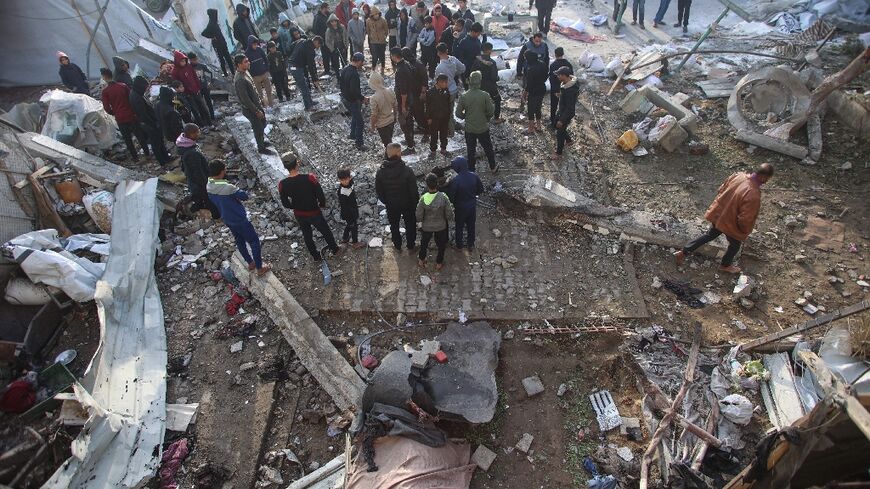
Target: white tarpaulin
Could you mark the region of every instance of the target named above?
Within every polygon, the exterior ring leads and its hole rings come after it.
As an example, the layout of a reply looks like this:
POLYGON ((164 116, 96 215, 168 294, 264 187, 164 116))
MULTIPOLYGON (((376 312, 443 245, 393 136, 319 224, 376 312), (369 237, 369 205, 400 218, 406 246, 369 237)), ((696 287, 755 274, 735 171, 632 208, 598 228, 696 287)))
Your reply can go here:
POLYGON ((96 298, 101 326, 100 344, 76 393, 79 400, 89 411, 90 417, 77 438, 71 443, 72 455, 44 485, 43 489, 141 488, 156 472, 160 462, 166 422, 166 340, 162 307, 154 273, 154 262, 158 241, 160 207, 156 198, 157 178, 144 182, 124 180, 116 186, 111 249, 104 276, 97 284, 96 298))
POLYGON ((80 149, 109 149, 116 143, 120 141, 117 135, 118 127, 114 118, 104 110, 101 102, 87 95, 67 92, 60 90, 51 90, 40 97, 40 102, 48 106, 46 117, 41 133, 51 138, 80 149))
MULTIPOLYGON (((95 263, 85 258, 77 256, 64 248, 64 240, 58 236, 57 231, 51 228, 27 233, 11 240, 4 245, 4 254, 19 264, 32 282, 54 286, 62 290, 72 299, 78 302, 86 302, 94 299, 95 288, 98 280, 103 274, 106 264, 95 263)), ((86 240, 86 236, 78 240, 86 240)))

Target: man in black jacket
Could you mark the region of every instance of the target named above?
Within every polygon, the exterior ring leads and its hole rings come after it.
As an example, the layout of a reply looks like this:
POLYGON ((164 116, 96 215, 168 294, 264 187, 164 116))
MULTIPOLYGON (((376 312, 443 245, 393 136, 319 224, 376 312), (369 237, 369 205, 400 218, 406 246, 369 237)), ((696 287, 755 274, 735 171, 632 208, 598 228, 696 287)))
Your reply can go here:
POLYGON ((233 24, 233 36, 240 46, 243 52, 248 45, 248 36, 252 35, 259 38, 259 34, 255 24, 250 17, 250 9, 243 4, 240 3, 236 5, 236 11, 237 17, 233 24))
POLYGON ((396 143, 390 143, 387 147, 387 158, 376 173, 375 188, 378 199, 385 205, 393 243, 396 250, 400 250, 402 245, 402 239, 400 231, 400 221, 404 221, 404 226, 406 231, 407 249, 414 250, 416 243, 416 219, 415 212, 419 194, 414 173, 401 159, 402 150, 400 145, 396 143))
POLYGON ((430 132, 430 152, 434 154, 436 150, 437 145, 440 141, 441 154, 445 156, 448 155, 446 149, 448 140, 449 120, 452 116, 450 103, 451 97, 448 88, 448 84, 449 80, 447 74, 439 74, 433 87, 429 89, 426 98, 426 106, 427 122, 430 132))
POLYGON ((160 165, 165 165, 171 160, 165 146, 158 119, 154 109, 146 95, 149 85, 148 80, 142 76, 138 76, 133 79, 133 85, 129 97, 129 101, 136 115, 139 124, 146 135, 154 155, 160 165))
POLYGON ((419 131, 424 135, 421 143, 428 143, 429 135, 426 113, 424 103, 428 87, 428 74, 426 66, 416 57, 414 50, 408 47, 403 47, 401 50, 402 56, 410 69, 412 75, 411 92, 413 96, 411 103, 411 112, 417 125, 419 131))
POLYGON ((66 53, 58 50, 57 55, 60 65, 59 72, 62 82, 67 88, 75 93, 90 95, 90 89, 85 75, 79 66, 71 62, 66 53))
MULTIPOLYGON (((314 15, 312 31, 315 36, 319 36, 322 40, 325 38, 328 25, 328 20, 330 15, 329 4, 325 2, 320 5, 318 12, 314 15)), ((325 74, 330 73, 330 65, 331 56, 330 52, 326 46, 322 44, 319 48, 321 52, 322 60, 325 74)), ((337 65, 335 68, 336 73, 338 72, 337 65)))
POLYGON ((321 48, 322 44, 322 39, 319 35, 311 39, 301 38, 294 42, 293 52, 289 60, 291 74, 295 81, 297 88, 302 95, 304 104, 306 110, 313 110, 317 103, 313 102, 308 84, 306 80, 306 73, 310 76, 311 84, 320 91, 317 74, 316 59, 316 50, 321 48))
POLYGON ((260 97, 254 86, 253 80, 248 72, 250 66, 250 62, 246 56, 242 54, 235 55, 236 73, 234 76, 234 86, 238 100, 242 108, 242 114, 251 124, 259 154, 273 154, 266 146, 264 133, 266 124, 265 110, 260 97))
POLYGON ((209 18, 209 22, 201 34, 204 37, 210 39, 214 50, 218 57, 224 78, 228 76, 227 68, 229 68, 230 73, 234 74, 235 70, 234 63, 230 55, 226 41, 218 23, 218 11, 215 9, 207 9, 207 14, 209 18))
POLYGON ((367 103, 368 99, 362 95, 360 84, 360 78, 359 71, 363 65, 365 56, 361 53, 354 53, 351 58, 351 62, 341 71, 339 79, 341 94, 346 103, 351 114, 350 129, 350 133, 349 138, 354 140, 356 144, 356 148, 361 151, 366 151, 369 149, 364 144, 363 136, 364 126, 361 109, 363 103, 367 103))
POLYGON ((500 117, 502 101, 497 84, 499 79, 497 66, 491 56, 493 45, 489 42, 483 42, 481 50, 481 55, 477 57, 471 70, 465 70, 471 72, 480 71, 482 76, 481 89, 489 94, 493 101, 495 108, 493 120, 491 122, 495 124, 500 124, 505 121, 500 117))
MULTIPOLYGON (((453 46, 452 54, 458 59, 467 67, 471 67, 482 51, 482 46, 480 38, 483 28, 481 24, 475 22, 468 31, 457 44, 453 46)), ((467 80, 472 70, 467 69, 462 76, 464 84, 468 88, 467 80)))
POLYGON ((572 75, 572 70, 567 67, 562 67, 555 71, 561 85, 560 89, 559 104, 556 119, 556 131, 557 143, 556 152, 550 157, 554 160, 561 158, 563 150, 566 144, 570 146, 574 142, 567 130, 568 126, 575 115, 577 101, 579 94, 579 87, 576 77, 572 75))
POLYGON ((200 149, 197 142, 201 134, 200 127, 193 123, 189 123, 184 126, 184 130, 176 142, 181 161, 181 165, 185 176, 189 192, 193 201, 192 211, 196 212, 202 209, 208 209, 213 219, 220 219, 219 209, 208 197, 207 187, 209 174, 209 162, 200 149))
POLYGON ((548 74, 550 85, 550 123, 551 127, 555 128, 556 120, 556 114, 558 109, 560 88, 560 82, 556 72, 563 67, 567 67, 573 76, 573 67, 569 60, 564 58, 564 48, 558 47, 554 50, 555 60, 550 65, 548 74))
POLYGON ((391 60, 395 69, 395 93, 398 107, 397 118, 404 135, 407 148, 403 154, 415 154, 414 127, 412 107, 415 96, 413 90, 415 82, 414 75, 411 66, 403 59, 400 47, 394 47, 391 51, 391 60))
POLYGON ((452 25, 445 28, 440 37, 439 43, 444 43, 448 49, 448 53, 458 58, 454 53, 455 48, 456 48, 465 36, 465 19, 457 19, 452 25))
POLYGON ((155 108, 155 114, 157 119, 157 123, 161 130, 161 134, 165 141, 170 141, 174 143, 183 130, 183 120, 181 115, 175 107, 174 101, 176 94, 170 87, 165 86, 161 86, 159 90, 158 102, 155 108))
POLYGON ((552 16, 552 12, 555 6, 555 0, 530 0, 529 7, 531 10, 533 3, 538 13, 538 30, 543 33, 548 33, 552 16))
POLYGON ((278 185, 279 194, 282 204, 286 208, 292 209, 302 232, 307 249, 315 260, 320 260, 325 258, 318 249, 314 241, 312 228, 316 228, 326 241, 329 248, 334 255, 339 255, 341 250, 337 244, 327 222, 322 213, 321 209, 326 207, 325 195, 321 185, 313 174, 300 174, 299 169, 299 158, 294 154, 289 152, 282 155, 282 162, 289 173, 288 177, 280 181, 278 185))

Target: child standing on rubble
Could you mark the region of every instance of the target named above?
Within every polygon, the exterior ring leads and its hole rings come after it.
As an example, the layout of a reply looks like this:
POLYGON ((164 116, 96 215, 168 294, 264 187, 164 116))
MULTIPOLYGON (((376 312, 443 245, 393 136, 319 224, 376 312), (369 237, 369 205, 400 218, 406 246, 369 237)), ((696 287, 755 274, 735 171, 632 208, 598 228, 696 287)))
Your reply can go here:
POLYGON ((192 211, 196 212, 202 209, 209 209, 213 219, 220 219, 220 213, 218 209, 209 199, 207 189, 209 170, 208 160, 201 151, 197 142, 201 134, 200 126, 189 122, 184 127, 183 133, 179 135, 175 142, 179 154, 181 158, 181 166, 186 178, 188 189, 193 201, 192 211))
POLYGON ((242 202, 249 199, 248 194, 226 180, 226 164, 220 160, 214 160, 209 165, 209 171, 210 177, 207 184, 208 199, 217 207, 224 222, 233 234, 238 251, 247 264, 250 271, 257 271, 258 276, 262 276, 270 271, 270 266, 262 262, 260 241, 255 229, 249 220, 244 206, 242 202))
POLYGON ((452 115, 450 111, 450 102, 451 96, 448 89, 448 85, 449 79, 448 75, 442 73, 437 76, 436 83, 428 91, 426 98, 426 114, 428 126, 430 133, 430 151, 433 156, 435 154, 439 141, 441 154, 446 156, 448 139, 449 121, 452 115))
POLYGON ((416 208, 415 217, 421 228, 422 232, 421 244, 418 256, 418 267, 425 269, 427 253, 430 240, 434 237, 437 248, 436 265, 435 270, 442 270, 445 251, 449 238, 449 226, 454 217, 454 210, 449 198, 443 193, 438 190, 438 177, 430 172, 426 177, 427 192, 419 200, 416 208))
POLYGON ((275 87, 279 102, 284 102, 285 98, 289 101, 291 97, 288 84, 288 69, 286 60, 282 52, 274 41, 267 42, 269 69, 272 82, 275 87))
POLYGON ((354 182, 351 173, 349 169, 342 168, 336 173, 339 180, 338 197, 341 219, 345 221, 345 226, 341 243, 346 245, 349 241, 354 249, 358 249, 366 245, 358 241, 358 226, 359 212, 356 194, 353 186, 354 182))

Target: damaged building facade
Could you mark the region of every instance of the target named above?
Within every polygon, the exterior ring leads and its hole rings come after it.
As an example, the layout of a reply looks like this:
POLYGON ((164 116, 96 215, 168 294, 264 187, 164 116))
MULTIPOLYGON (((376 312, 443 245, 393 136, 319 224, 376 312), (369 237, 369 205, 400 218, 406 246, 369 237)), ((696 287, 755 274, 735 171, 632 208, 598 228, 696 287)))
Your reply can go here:
MULTIPOLYGON (((373 37, 367 30, 360 70, 364 146, 349 139, 351 108, 325 55, 341 41, 333 31, 314 53, 309 110, 293 75, 283 79, 291 96, 261 110, 267 149, 260 148, 233 75, 221 76, 221 64, 206 31, 210 9, 232 55, 247 51, 235 41, 239 24, 267 42, 282 22, 313 40, 330 16, 318 17, 321 3, 307 0, 46 2, 11 1, 0 8, 3 50, 19 61, 0 67, 0 388, 0 485, 15 488, 379 488, 679 487, 710 488, 853 487, 867 485, 870 436, 870 230, 869 102, 870 22, 866 0, 785 2, 694 0, 690 13, 676 4, 633 14, 625 2, 546 3, 438 2, 469 21, 455 30, 453 56, 489 73, 500 98, 501 122, 484 116, 498 166, 489 170, 476 147, 481 192, 472 198, 476 239, 447 246, 442 267, 418 258, 419 248, 395 247, 382 179, 386 149, 370 115, 380 84, 370 81, 373 37), (124 121, 101 98, 100 68, 115 69, 119 57, 148 82, 142 98, 157 111, 167 101, 185 124, 196 120, 161 69, 179 52, 193 53, 206 68, 213 121, 193 137, 163 138, 171 160, 163 165, 134 138, 135 159, 124 144, 124 121), (339 242, 347 222, 339 170, 351 171, 359 245, 344 241, 334 255, 318 230, 313 237, 321 256, 314 259, 286 183, 293 155, 306 182, 323 190, 322 220, 339 242), (200 201, 195 182, 215 160, 221 160, 269 268, 259 271, 238 251, 235 233, 200 201), (748 182, 760 203, 735 257, 732 232, 697 246, 698 238, 726 228, 711 209, 729 199, 733 181, 748 182), (528 51, 557 56, 571 65, 569 83, 546 77, 542 130, 529 129, 530 71, 520 68, 528 51), (581 87, 568 129, 574 142, 555 154, 560 128, 546 124, 560 107, 556 84, 581 87), (58 50, 81 69, 90 93, 74 93, 60 81, 58 50), (491 59, 466 58, 461 48, 478 22, 493 50, 491 59), (195 147, 205 161, 200 176, 185 155, 195 147)), ((456 129, 441 152, 430 152, 425 119, 414 122, 413 153, 397 120, 392 135, 420 199, 430 174, 458 208, 453 182, 464 179, 472 117, 451 116, 456 129)), ((387 19, 386 37, 419 34, 413 23, 435 13, 435 2, 414 2, 398 1, 410 20, 380 1, 367 5, 326 2, 336 30, 356 11, 364 22, 387 19)), ((386 91, 397 90, 394 62, 384 63, 386 91)), ((743 196, 732 218, 745 225, 749 198, 743 196)), ((457 99, 478 93, 459 76, 457 99)))

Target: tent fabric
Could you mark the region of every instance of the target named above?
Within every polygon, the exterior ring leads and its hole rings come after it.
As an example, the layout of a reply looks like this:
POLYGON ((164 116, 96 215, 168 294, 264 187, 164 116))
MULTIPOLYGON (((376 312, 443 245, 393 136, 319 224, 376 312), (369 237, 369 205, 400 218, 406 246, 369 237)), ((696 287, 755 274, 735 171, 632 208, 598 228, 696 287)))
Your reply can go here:
POLYGON ((132 66, 145 61, 150 66, 153 62, 136 54, 135 49, 139 44, 140 39, 148 39, 160 43, 168 42, 171 33, 170 27, 159 22, 146 12, 138 7, 130 0, 99 0, 100 5, 107 4, 104 19, 96 33, 94 43, 90 51, 90 68, 85 57, 93 28, 96 24, 100 14, 94 3, 80 0, 5 0, 0 5, 0 52, 7 53, 8 61, 0 66, 0 86, 32 86, 52 84, 60 84, 58 59, 55 55, 56 51, 61 50, 68 54, 72 62, 79 66, 91 80, 98 80, 100 67, 112 67, 111 57, 122 53, 132 66))
POLYGON ((375 462, 380 469, 375 472, 367 472, 367 465, 362 456, 358 456, 351 465, 347 485, 347 489, 419 489, 442 488, 461 489, 468 488, 476 465, 470 463, 470 444, 448 442, 440 447, 430 447, 404 437, 388 436, 375 440, 375 462))

